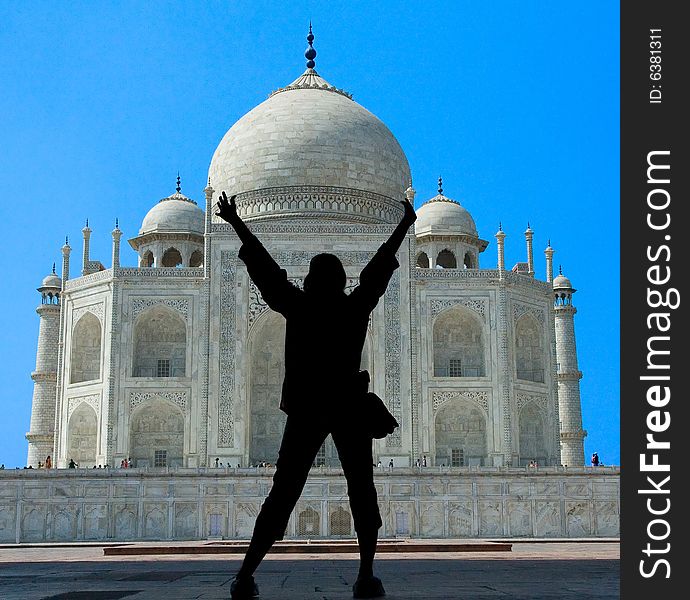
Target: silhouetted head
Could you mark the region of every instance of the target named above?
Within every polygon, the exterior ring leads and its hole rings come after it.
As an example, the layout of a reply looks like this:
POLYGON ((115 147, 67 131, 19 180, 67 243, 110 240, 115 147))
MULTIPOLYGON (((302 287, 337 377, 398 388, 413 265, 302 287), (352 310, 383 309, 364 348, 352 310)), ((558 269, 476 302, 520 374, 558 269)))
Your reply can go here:
POLYGON ((308 293, 313 293, 321 295, 335 295, 343 292, 346 284, 346 276, 344 268, 339 258, 333 254, 323 253, 315 256, 311 259, 309 271, 304 281, 304 291, 308 293))

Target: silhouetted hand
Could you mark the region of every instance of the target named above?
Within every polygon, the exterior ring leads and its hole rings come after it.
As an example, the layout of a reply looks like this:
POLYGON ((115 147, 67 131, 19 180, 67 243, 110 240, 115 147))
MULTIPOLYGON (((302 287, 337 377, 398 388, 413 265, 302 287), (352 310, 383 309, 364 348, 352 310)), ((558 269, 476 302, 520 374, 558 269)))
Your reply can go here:
POLYGON ((229 200, 225 191, 223 191, 217 203, 217 211, 215 214, 230 224, 236 223, 239 218, 237 211, 235 199, 236 195, 231 196, 229 200))
POLYGON ((406 199, 401 201, 404 208, 404 215, 402 221, 408 224, 408 226, 415 222, 417 219, 417 215, 413 207, 409 201, 406 199))

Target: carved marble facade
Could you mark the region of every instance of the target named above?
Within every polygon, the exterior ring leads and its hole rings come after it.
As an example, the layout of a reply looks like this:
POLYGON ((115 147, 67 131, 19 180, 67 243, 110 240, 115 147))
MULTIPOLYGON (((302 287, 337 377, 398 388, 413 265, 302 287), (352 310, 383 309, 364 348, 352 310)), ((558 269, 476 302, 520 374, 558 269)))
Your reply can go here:
MULTIPOLYGON (((182 540, 214 538, 250 539, 254 522, 271 481, 273 469, 182 469, 168 473, 147 469, 96 471, 89 469, 26 472, 0 471, 0 543, 76 541, 182 540)), ((385 467, 374 474, 383 522, 381 538, 509 538, 528 537, 551 538, 618 537, 620 533, 620 469, 612 467, 563 469, 435 468, 399 468, 389 472, 385 467)), ((354 531, 342 474, 338 469, 314 468, 289 522, 286 539, 354 538, 354 531)))

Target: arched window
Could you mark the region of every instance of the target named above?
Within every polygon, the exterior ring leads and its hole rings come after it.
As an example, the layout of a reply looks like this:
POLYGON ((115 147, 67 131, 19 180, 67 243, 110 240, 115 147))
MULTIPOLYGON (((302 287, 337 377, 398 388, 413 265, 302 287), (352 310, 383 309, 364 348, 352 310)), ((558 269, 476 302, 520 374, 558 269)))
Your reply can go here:
POLYGON ((430 263, 428 255, 424 252, 420 252, 417 257, 416 264, 417 267, 422 268, 428 268, 430 267, 430 263))
POLYGON ((68 422, 67 443, 67 456, 65 457, 68 461, 72 458, 79 467, 86 468, 91 468, 96 464, 97 444, 97 416, 95 411, 91 406, 83 401, 74 411, 70 417, 68 422))
POLYGON ((75 383, 100 379, 101 347, 101 324, 97 317, 90 312, 86 312, 78 321, 73 330, 71 348, 70 382, 75 383))
POLYGON ((307 537, 316 537, 320 535, 320 517, 319 513, 309 506, 306 509, 300 512, 298 518, 297 535, 307 537))
POLYGON ((148 250, 143 255, 141 259, 141 267, 152 267, 154 263, 154 256, 152 251, 148 250))
POLYGON ((539 323, 530 315, 525 314, 517 321, 515 337, 515 352, 517 377, 518 379, 542 383, 544 382, 544 354, 542 329, 539 323))
POLYGON ((184 377, 186 366, 186 326, 184 321, 174 310, 162 305, 157 305, 148 310, 138 317, 134 327, 134 344, 133 377, 184 377))
POLYGON ((339 506, 330 514, 330 535, 335 536, 351 536, 351 518, 350 513, 341 506, 339 506))
POLYGON ((435 464, 450 466, 467 466, 484 465, 487 451, 486 420, 483 411, 470 400, 454 399, 447 402, 440 407, 435 418, 435 464))
POLYGON ((158 467, 181 466, 183 462, 184 430, 184 417, 181 410, 170 402, 159 398, 154 399, 137 408, 130 421, 129 456, 133 461, 135 467, 158 467))
POLYGON ((203 265, 203 252, 199 250, 195 250, 191 255, 190 260, 190 267, 199 267, 203 265))
POLYGON ((433 365, 435 377, 485 377, 483 327, 481 323, 471 310, 463 307, 454 307, 441 313, 434 322, 433 335, 434 360, 433 365))
POLYGON ((538 465, 548 465, 548 453, 546 447, 546 440, 544 418, 538 405, 534 402, 529 402, 521 408, 519 415, 519 453, 520 457, 519 462, 522 466, 528 465, 531 460, 536 461, 538 465))
POLYGON ((457 261, 455 256, 453 252, 447 249, 444 249, 438 254, 436 262, 437 265, 445 269, 450 268, 457 268, 457 261))
POLYGON ((476 261, 474 255, 470 252, 466 252, 464 258, 464 267, 468 269, 476 268, 476 261))
POLYGON ((177 249, 173 248, 169 248, 164 252, 162 259, 162 267, 177 267, 182 266, 182 257, 180 253, 177 249))

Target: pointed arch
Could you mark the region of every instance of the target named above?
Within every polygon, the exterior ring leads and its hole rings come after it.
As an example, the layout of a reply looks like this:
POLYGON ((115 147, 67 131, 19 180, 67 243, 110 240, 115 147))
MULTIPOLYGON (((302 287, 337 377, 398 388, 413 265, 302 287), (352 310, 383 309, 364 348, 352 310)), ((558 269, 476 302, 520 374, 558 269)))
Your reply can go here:
POLYGON ((184 414, 178 406, 160 396, 156 396, 151 400, 142 404, 135 409, 130 417, 129 440, 129 450, 128 455, 136 467, 159 467, 182 466, 184 457, 184 414))
POLYGON ((181 267, 183 263, 182 256, 180 252, 177 248, 171 247, 164 252, 161 262, 163 267, 181 267))
POLYGON ((462 306, 454 306, 440 313, 433 323, 433 365, 435 377, 482 377, 486 375, 485 359, 484 325, 474 311, 462 306))
POLYGON ((180 315, 174 310, 162 304, 157 304, 142 312, 136 319, 134 325, 134 345, 132 372, 133 377, 184 377, 186 373, 186 359, 187 345, 186 324, 180 315))
POLYGON ((458 466, 481 465, 486 464, 487 449, 487 427, 485 414, 479 406, 469 400, 461 398, 457 398, 444 403, 435 414, 435 465, 458 466))
POLYGON ((96 412, 93 407, 86 402, 82 402, 74 410, 68 420, 67 439, 67 454, 66 459, 75 461, 80 468, 93 467, 96 463, 97 450, 98 418, 96 412))
POLYGON ((539 406, 536 402, 527 402, 519 412, 519 464, 525 466, 532 460, 536 461, 540 465, 550 465, 547 447, 546 424, 546 420, 539 406))
POLYGON ((280 314, 269 309, 258 318, 251 329, 249 345, 249 368, 250 376, 248 421, 249 435, 249 464, 257 464, 263 461, 276 464, 286 416, 279 408, 284 372, 285 319, 280 314))
POLYGON ((515 327, 515 351, 516 373, 518 379, 541 383, 545 382, 545 357, 542 325, 530 314, 525 312, 517 321, 515 327))
POLYGON ((439 266, 445 269, 453 268, 457 268, 457 260, 455 255, 450 249, 445 249, 440 251, 437 257, 436 262, 437 266, 439 266))
POLYGON ((70 382, 76 383, 101 379, 101 360, 102 328, 99 320, 93 313, 86 311, 78 320, 73 329, 71 341, 70 382))
POLYGON ((430 262, 429 257, 426 252, 422 251, 417 255, 416 262, 416 267, 421 268, 430 268, 430 262))

